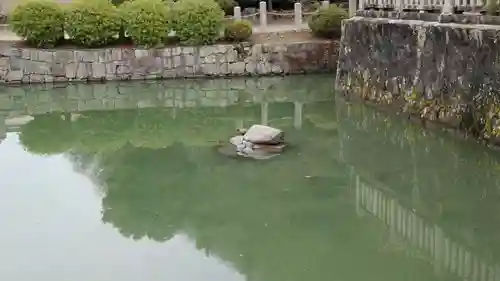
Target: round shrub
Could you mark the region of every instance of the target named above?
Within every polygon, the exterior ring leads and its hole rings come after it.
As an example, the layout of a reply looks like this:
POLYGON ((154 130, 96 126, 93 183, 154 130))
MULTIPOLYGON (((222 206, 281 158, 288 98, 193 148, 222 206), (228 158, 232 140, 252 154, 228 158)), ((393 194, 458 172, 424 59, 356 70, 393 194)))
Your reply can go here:
POLYGON ((234 11, 234 7, 237 6, 237 2, 234 0, 216 0, 216 1, 220 8, 224 11, 225 15, 233 15, 234 11))
POLYGON ((115 40, 120 31, 122 23, 120 15, 117 9, 108 0, 83 0, 70 5, 65 14, 65 30, 76 44, 86 47, 95 47, 108 44, 115 40))
POLYGON ((348 12, 344 9, 334 4, 332 4, 325 8, 321 8, 318 13, 312 16, 309 22, 309 26, 312 32, 315 36, 327 38, 337 37, 340 36, 341 30, 342 20, 348 18, 348 12))
POLYGON ((30 44, 36 47, 54 47, 60 40, 64 38, 64 14, 62 8, 54 2, 41 0, 32 0, 16 7, 9 17, 12 30, 19 36, 25 38, 28 42, 30 44))
POLYGON ((120 6, 121 5, 127 1, 129 0, 111 0, 111 3, 116 6, 120 6))
POLYGON ((171 29, 169 9, 167 5, 161 0, 135 0, 124 3, 121 7, 120 10, 124 24, 124 30, 131 38, 136 45, 147 47, 155 47, 164 44, 171 29))
POLYGON ((177 36, 183 44, 198 45, 204 45, 213 44, 220 37, 223 26, 224 17, 224 13, 217 3, 213 0, 181 0, 173 4, 173 25, 177 36))
POLYGON ((252 25, 250 21, 246 20, 239 20, 237 21, 233 21, 227 24, 225 30, 224 34, 226 39, 230 41, 234 41, 239 42, 248 40, 252 34, 252 25))

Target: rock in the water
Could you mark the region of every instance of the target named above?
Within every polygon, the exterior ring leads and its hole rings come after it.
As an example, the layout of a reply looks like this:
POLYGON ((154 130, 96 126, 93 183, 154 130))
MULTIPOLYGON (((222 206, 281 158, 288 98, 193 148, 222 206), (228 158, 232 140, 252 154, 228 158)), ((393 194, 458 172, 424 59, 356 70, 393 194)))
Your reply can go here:
POLYGON ((269 145, 279 144, 284 142, 284 132, 278 129, 263 125, 254 125, 248 129, 244 135, 244 140, 254 144, 271 144, 269 145))
POLYGON ((235 150, 237 155, 241 156, 248 157, 255 159, 268 159, 276 156, 280 154, 283 150, 286 145, 283 143, 271 145, 269 144, 255 144, 245 140, 243 136, 235 136, 230 139, 230 143, 235 146, 235 150))
POLYGON ((235 136, 231 138, 230 139, 230 143, 236 146, 238 146, 244 141, 243 136, 235 136))

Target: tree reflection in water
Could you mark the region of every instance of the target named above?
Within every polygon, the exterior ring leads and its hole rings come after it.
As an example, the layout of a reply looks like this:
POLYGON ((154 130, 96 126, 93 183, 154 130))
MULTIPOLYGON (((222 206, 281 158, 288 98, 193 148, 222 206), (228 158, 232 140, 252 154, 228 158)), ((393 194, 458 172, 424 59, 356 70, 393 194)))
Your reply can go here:
MULTIPOLYGON (((412 208, 426 218, 449 227, 461 241, 466 240, 460 231, 468 232, 469 223, 476 222, 492 244, 498 245, 491 236, 498 234, 498 227, 487 226, 496 216, 483 223, 477 217, 496 210, 495 195, 482 206, 474 201, 479 191, 470 189, 471 180, 485 185, 481 192, 491 194, 491 185, 496 175, 487 169, 497 163, 489 156, 476 157, 482 166, 463 164, 461 159, 472 159, 466 147, 457 141, 447 140, 442 144, 442 136, 422 136, 419 131, 403 123, 368 112, 354 114, 356 107, 352 107, 347 115, 345 106, 336 112, 334 102, 304 104, 301 127, 292 118, 294 110, 292 103, 270 104, 269 124, 282 127, 295 148, 288 153, 267 161, 242 161, 221 156, 214 148, 214 141, 227 138, 234 133, 236 120, 249 124, 261 122, 260 105, 229 107, 223 111, 207 108, 185 109, 152 109, 88 112, 74 122, 55 113, 39 116, 22 128, 20 140, 30 151, 43 154, 69 153, 84 171, 93 166, 91 174, 104 188, 103 221, 112 224, 127 238, 166 241, 178 233, 188 234, 199 246, 232 263, 251 280, 325 280, 332 277, 349 280, 443 280, 444 276, 436 277, 427 260, 409 258, 394 250, 382 251, 390 238, 388 230, 376 220, 366 217, 359 218, 355 212, 354 193, 349 176, 351 166, 373 180, 383 184, 401 200, 402 204, 412 208), (462 187, 457 186, 455 176, 461 179, 462 187)), ((480 248, 476 240, 463 242, 480 248)))

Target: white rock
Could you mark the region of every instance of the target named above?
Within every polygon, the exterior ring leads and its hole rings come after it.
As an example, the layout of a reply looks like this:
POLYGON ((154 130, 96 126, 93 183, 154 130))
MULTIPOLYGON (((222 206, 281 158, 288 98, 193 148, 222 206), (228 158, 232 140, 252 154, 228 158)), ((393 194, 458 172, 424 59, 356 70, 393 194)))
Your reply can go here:
POLYGON ((244 140, 254 144, 276 144, 284 142, 284 132, 278 129, 271 127, 263 125, 254 125, 249 128, 247 132, 243 135, 244 140))

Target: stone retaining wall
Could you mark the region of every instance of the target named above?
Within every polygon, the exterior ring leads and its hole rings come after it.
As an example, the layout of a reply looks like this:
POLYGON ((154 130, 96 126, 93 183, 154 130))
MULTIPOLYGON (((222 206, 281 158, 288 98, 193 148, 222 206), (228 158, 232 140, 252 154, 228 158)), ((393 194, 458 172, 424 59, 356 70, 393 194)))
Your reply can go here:
POLYGON ((269 44, 246 44, 203 46, 197 47, 182 47, 178 46, 151 50, 127 48, 116 48, 81 50, 69 50, 63 49, 45 50, 4 46, 0 48, 0 83, 14 84, 45 83, 77 81, 81 82, 92 81, 129 80, 180 78, 215 76, 283 75, 299 73, 332 71, 336 65, 337 44, 333 41, 319 41, 269 44))
POLYGON ((356 97, 371 103, 391 108, 399 112, 408 114, 412 118, 419 118, 426 124, 436 123, 470 133, 476 137, 495 143, 500 142, 500 48, 496 42, 500 42, 500 26, 475 25, 375 18, 354 17, 345 21, 342 34, 336 83, 338 90, 351 98, 356 97))

